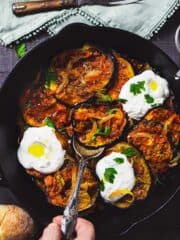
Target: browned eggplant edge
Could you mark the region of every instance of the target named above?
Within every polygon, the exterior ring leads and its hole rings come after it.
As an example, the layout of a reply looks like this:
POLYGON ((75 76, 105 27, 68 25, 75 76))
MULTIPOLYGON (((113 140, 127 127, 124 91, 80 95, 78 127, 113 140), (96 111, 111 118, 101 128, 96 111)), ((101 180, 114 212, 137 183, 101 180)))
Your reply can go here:
MULTIPOLYGON (((71 122, 73 127, 73 130, 76 126, 76 122, 74 118, 74 116, 75 112, 78 108, 83 107, 89 108, 93 106, 104 106, 104 105, 109 107, 110 108, 114 107, 115 105, 120 104, 122 104, 115 100, 111 102, 96 102, 90 101, 92 102, 87 102, 81 103, 75 106, 73 110, 71 118, 71 122)), ((127 114, 122 110, 124 114, 124 118, 126 119, 126 124, 122 133, 118 138, 114 140, 110 143, 102 145, 97 147, 89 146, 84 145, 83 143, 79 141, 76 131, 74 131, 74 133, 75 137, 79 144, 85 148, 90 149, 98 149, 99 147, 103 147, 107 148, 111 147, 115 144, 119 142, 120 140, 124 140, 127 134, 127 132, 129 128, 127 118, 127 114)))

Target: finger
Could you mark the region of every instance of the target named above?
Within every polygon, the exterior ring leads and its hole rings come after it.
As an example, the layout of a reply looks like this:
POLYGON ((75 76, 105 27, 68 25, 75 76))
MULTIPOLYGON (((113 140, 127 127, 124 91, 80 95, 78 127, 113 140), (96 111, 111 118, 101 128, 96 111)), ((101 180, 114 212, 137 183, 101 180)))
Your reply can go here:
POLYGON ((41 236, 40 240, 60 240, 61 236, 61 231, 60 233, 59 225, 56 224, 56 223, 52 223, 50 224, 44 229, 42 237, 41 236))
POLYGON ((54 217, 52 221, 53 222, 61 226, 61 224, 63 217, 64 216, 61 215, 54 217))
POLYGON ((94 227, 92 223, 82 218, 78 218, 76 228, 77 238, 76 236, 75 240, 82 240, 86 239, 87 240, 94 240, 95 238, 95 232, 94 227))

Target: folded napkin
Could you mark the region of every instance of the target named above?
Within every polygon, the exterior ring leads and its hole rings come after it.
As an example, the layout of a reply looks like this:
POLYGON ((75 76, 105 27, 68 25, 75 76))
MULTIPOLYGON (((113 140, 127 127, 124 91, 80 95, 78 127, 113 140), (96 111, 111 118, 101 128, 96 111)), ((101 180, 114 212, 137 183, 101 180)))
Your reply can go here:
MULTIPOLYGON (((32 37, 45 28, 49 34, 53 35, 60 31, 65 26, 71 23, 77 22, 84 23, 91 25, 106 26, 130 31, 148 39, 152 37, 155 32, 156 34, 171 15, 180 7, 180 0, 145 0, 141 3, 139 3, 122 6, 107 7, 103 6, 85 6, 78 8, 72 8, 67 10, 63 10, 37 14, 21 17, 17 17, 12 13, 11 6, 13 2, 18 1, 16 0, 1 0, 0 7, 0 40, 3 45, 8 45, 16 41, 16 43, 23 40, 32 37)), ((24 0, 18 0, 19 2, 24 0)))

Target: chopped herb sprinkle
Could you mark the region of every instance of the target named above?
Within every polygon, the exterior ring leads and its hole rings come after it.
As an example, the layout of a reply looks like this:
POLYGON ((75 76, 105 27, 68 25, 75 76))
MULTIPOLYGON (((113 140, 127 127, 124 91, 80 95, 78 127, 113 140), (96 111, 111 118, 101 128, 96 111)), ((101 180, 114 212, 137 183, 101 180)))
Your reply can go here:
POLYGON ((117 173, 117 171, 113 168, 106 168, 105 170, 104 177, 107 182, 113 183, 115 178, 115 176, 117 173))
POLYGON ((145 81, 138 81, 140 82, 130 84, 130 92, 131 92, 135 95, 142 93, 142 91, 145 91, 145 86, 144 88, 145 81))

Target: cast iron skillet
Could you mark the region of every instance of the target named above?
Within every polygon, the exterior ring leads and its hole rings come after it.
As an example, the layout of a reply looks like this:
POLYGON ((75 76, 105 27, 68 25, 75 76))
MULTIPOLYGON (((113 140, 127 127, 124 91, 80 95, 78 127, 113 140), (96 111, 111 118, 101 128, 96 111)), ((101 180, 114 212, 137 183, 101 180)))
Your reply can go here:
MULTIPOLYGON (((177 104, 180 99, 179 91, 180 93, 180 82, 174 80, 174 76, 178 69, 177 67, 162 51, 146 40, 128 32, 110 28, 98 27, 92 27, 82 24, 73 24, 66 27, 56 36, 45 41, 31 51, 17 64, 9 75, 0 93, 0 107, 1 111, 0 124, 0 163, 4 176, 12 190, 14 192, 22 206, 29 211, 32 216, 39 224, 39 229, 50 221, 53 216, 62 213, 62 209, 48 204, 45 196, 25 172, 18 162, 16 154, 17 148, 18 128, 16 124, 19 111, 19 99, 25 86, 33 81, 39 69, 47 64, 48 60, 59 51, 63 49, 81 46, 84 42, 89 42, 113 48, 121 53, 149 63, 153 67, 164 77, 168 80, 171 88, 174 92, 177 104)), ((158 187, 154 189, 146 200, 137 204, 129 209, 123 210, 107 205, 102 211, 95 211, 87 216, 95 225, 97 232, 97 239, 110 239, 117 240, 121 234, 130 227, 154 214, 158 209, 163 207, 167 201, 173 197, 179 188, 180 176, 178 167, 169 173, 168 180, 158 187)), ((178 111, 180 108, 180 104, 177 108, 178 111)))

